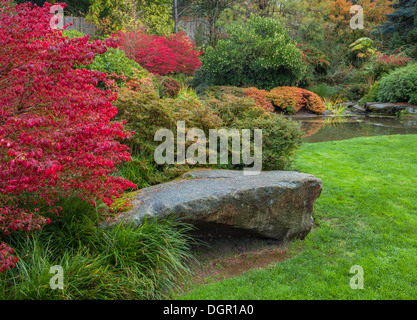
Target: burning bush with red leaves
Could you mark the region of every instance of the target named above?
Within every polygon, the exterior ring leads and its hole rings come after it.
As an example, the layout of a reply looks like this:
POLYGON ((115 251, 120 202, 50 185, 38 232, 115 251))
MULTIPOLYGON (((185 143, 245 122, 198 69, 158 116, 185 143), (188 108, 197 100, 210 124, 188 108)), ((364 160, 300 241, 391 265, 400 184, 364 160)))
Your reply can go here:
MULTIPOLYGON (((27 3, 14 6, 7 0, 0 0, 0 238, 17 231, 36 231, 51 221, 42 216, 42 211, 56 213, 61 209, 57 206, 58 200, 74 196, 93 203, 100 200, 108 205, 127 188, 135 187, 131 182, 111 175, 122 162, 131 160, 128 148, 119 142, 130 134, 124 130, 122 124, 111 121, 118 109, 112 105, 117 94, 97 88, 98 81, 106 81, 105 74, 95 71, 73 68, 75 64, 90 64, 96 55, 106 52, 108 46, 117 46, 116 41, 110 40, 103 43, 99 40, 90 42, 88 37, 69 39, 62 36, 62 30, 51 29, 51 5, 47 3, 42 7, 27 3)), ((14 267, 17 260, 12 249, 2 242, 0 246, 0 272, 14 267)), ((64 9, 66 4, 60 4, 64 9)))
POLYGON ((192 41, 182 32, 165 36, 150 35, 142 32, 135 33, 131 32, 125 33, 121 32, 116 36, 120 37, 121 43, 121 48, 127 52, 128 57, 134 60, 149 72, 160 75, 176 74, 180 73, 191 74, 201 66, 200 57, 202 52, 197 49, 192 41))

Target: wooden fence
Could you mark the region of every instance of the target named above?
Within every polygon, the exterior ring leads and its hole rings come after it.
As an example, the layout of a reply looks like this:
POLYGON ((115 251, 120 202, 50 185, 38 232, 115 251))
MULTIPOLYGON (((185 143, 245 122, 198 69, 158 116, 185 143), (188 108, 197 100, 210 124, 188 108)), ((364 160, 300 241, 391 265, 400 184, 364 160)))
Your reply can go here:
POLYGON ((207 33, 209 29, 207 23, 208 22, 203 19, 196 19, 184 21, 183 19, 180 19, 179 22, 180 27, 183 29, 187 36, 188 37, 194 40, 195 40, 199 33, 207 34, 205 33, 207 33))
POLYGON ((74 29, 78 31, 82 32, 91 36, 95 36, 96 28, 95 24, 87 21, 83 18, 82 17, 64 16, 64 25, 66 24, 70 25, 71 22, 73 25, 68 27, 68 30, 74 29))

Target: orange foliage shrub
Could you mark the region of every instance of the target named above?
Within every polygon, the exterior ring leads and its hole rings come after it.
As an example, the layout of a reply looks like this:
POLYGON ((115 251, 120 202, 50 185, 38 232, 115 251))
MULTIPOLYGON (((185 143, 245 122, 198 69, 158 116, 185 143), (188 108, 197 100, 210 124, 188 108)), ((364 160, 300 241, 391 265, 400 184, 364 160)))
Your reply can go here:
POLYGON ((306 100, 306 108, 314 113, 321 114, 325 111, 325 106, 322 99, 316 94, 306 90, 303 91, 310 93, 308 94, 310 94, 306 100))
POLYGON ((293 87, 279 87, 271 90, 267 96, 272 102, 274 106, 283 111, 290 114, 294 114, 300 110, 303 106, 304 99, 302 94, 299 88, 293 87))
MULTIPOLYGON (((360 2, 366 16, 366 21, 367 25, 373 26, 382 24, 386 19, 386 15, 393 12, 393 8, 391 7, 392 1, 388 0, 381 0, 377 1, 371 0, 364 0, 360 2)), ((348 30, 349 28, 349 23, 352 16, 350 9, 356 1, 344 0, 335 0, 333 1, 328 1, 327 6, 329 11, 329 15, 330 21, 334 23, 338 28, 348 30)))
POLYGON ((268 92, 265 90, 261 90, 254 87, 250 87, 245 89, 246 96, 251 97, 253 97, 257 105, 263 109, 268 112, 273 112, 274 108, 271 101, 267 98, 268 92))
POLYGON ((307 90, 295 87, 278 87, 271 90, 267 95, 267 96, 272 102, 275 107, 285 112, 285 113, 294 114, 303 108, 304 108, 314 113, 320 114, 324 112, 325 106, 323 102, 319 96, 314 93, 307 90))

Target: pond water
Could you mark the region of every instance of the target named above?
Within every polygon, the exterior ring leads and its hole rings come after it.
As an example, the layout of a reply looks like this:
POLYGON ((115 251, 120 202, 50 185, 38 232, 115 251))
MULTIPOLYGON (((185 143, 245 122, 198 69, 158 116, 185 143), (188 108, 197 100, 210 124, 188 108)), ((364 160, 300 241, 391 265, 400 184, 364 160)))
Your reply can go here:
POLYGON ((391 135, 396 134, 417 134, 417 118, 411 119, 400 119, 392 117, 371 117, 367 116, 347 117, 332 117, 315 116, 311 117, 294 117, 292 119, 301 123, 304 134, 303 140, 308 143, 322 142, 327 141, 341 140, 365 136, 391 135))

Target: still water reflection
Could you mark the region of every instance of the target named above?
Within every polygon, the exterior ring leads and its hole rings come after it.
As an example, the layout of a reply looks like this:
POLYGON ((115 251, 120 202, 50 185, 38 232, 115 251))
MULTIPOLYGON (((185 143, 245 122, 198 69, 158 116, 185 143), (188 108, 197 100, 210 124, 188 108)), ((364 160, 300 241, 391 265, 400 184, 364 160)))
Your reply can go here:
POLYGON ((368 117, 364 116, 354 117, 326 117, 319 116, 315 117, 294 117, 293 119, 301 123, 304 134, 304 141, 310 143, 348 139, 357 137, 399 134, 417 134, 417 119, 402 119, 386 117, 368 117))

